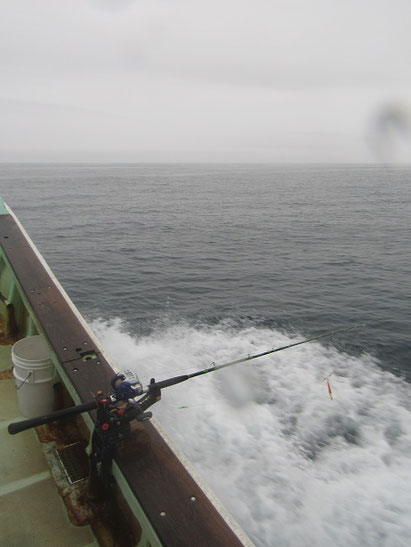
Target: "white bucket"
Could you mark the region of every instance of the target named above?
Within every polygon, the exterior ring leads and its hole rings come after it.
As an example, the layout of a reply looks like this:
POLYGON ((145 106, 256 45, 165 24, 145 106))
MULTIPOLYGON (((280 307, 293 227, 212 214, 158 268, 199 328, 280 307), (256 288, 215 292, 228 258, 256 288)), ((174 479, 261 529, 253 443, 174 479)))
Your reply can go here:
POLYGON ((19 406, 20 411, 22 415, 29 418, 47 414, 53 411, 54 407, 54 391, 53 387, 54 379, 54 368, 47 345, 41 335, 23 338, 12 346, 12 361, 14 365, 13 375, 16 381, 19 406))

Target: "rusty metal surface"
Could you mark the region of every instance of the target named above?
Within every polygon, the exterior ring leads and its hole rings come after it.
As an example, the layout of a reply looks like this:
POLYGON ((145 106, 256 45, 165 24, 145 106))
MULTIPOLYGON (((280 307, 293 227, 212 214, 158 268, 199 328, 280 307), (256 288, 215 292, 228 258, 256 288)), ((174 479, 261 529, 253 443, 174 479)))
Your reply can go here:
POLYGON ((88 432, 83 431, 83 423, 79 416, 66 419, 60 422, 40 426, 36 430, 53 477, 54 482, 66 508, 69 519, 76 526, 90 525, 100 547, 133 547, 138 544, 142 534, 141 527, 131 513, 117 488, 113 488, 109 502, 103 499, 96 499, 91 495, 88 472, 85 480, 70 482, 65 471, 58 453, 77 446, 75 459, 79 460, 76 465, 81 467, 83 472, 88 471, 89 461, 86 452, 88 432))
MULTIPOLYGON (((143 509, 162 543, 168 546, 182 547, 187 546, 233 547, 241 545, 240 541, 151 423, 139 424, 148 439, 143 450, 135 449, 122 450, 116 455, 116 460, 132 491, 143 509)), ((27 241, 11 215, 0 216, 0 240, 5 254, 50 343, 60 360, 69 378, 83 402, 89 401, 98 389, 109 390, 109 382, 114 372, 94 343, 27 241), (94 350, 95 357, 85 362, 81 354, 85 349, 94 350)))

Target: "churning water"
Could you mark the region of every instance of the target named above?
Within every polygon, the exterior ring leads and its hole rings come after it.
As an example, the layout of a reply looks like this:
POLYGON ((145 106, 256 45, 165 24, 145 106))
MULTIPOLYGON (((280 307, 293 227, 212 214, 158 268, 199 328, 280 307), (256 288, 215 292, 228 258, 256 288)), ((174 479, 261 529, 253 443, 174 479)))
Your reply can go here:
POLYGON ((79 309, 86 315, 110 355, 121 368, 134 368, 146 382, 152 375, 158 379, 254 353, 338 327, 366 321, 368 327, 342 334, 325 342, 308 344, 165 390, 162 401, 152 409, 162 425, 258 546, 352 545, 357 546, 406 546, 411 536, 411 371, 409 335, 411 254, 410 249, 411 169, 364 166, 143 165, 3 165, 0 169, 1 195, 17 214, 79 309), (329 399, 323 378, 332 372, 333 402, 329 399))

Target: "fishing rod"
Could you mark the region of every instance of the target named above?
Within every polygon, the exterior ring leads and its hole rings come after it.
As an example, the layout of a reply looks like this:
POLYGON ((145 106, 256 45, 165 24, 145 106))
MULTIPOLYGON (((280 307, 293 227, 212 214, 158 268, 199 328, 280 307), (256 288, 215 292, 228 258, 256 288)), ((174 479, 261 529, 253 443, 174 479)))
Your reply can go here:
POLYGON ((11 435, 36 426, 45 424, 67 416, 78 414, 107 406, 114 405, 120 401, 127 402, 141 395, 145 394, 141 399, 132 402, 136 406, 135 418, 142 420, 151 418, 151 413, 144 413, 147 408, 161 399, 161 390, 186 381, 195 377, 200 376, 242 363, 246 363, 252 360, 304 344, 345 332, 363 327, 366 325, 355 325, 322 334, 311 338, 289 344, 225 363, 220 365, 213 365, 201 370, 156 382, 152 377, 150 384, 144 388, 134 373, 128 371, 116 375, 111 381, 112 395, 106 395, 99 391, 93 401, 34 418, 9 424, 8 430, 11 435))
POLYGON ((111 464, 118 444, 129 436, 131 432, 130 422, 134 420, 142 422, 151 419, 152 413, 146 410, 161 399, 161 390, 167 387, 181 383, 195 377, 203 375, 232 366, 250 361, 258 358, 341 333, 360 328, 365 325, 356 325, 332 331, 307 339, 276 348, 219 365, 214 364, 207 368, 187 374, 170 378, 157 382, 152 378, 149 385, 144 388, 136 375, 130 370, 114 375, 110 383, 112 391, 109 395, 99 390, 93 400, 79 405, 67 408, 45 415, 9 424, 8 432, 13 435, 31 428, 46 424, 65 417, 77 415, 88 411, 97 410, 97 414, 91 440, 91 451, 90 458, 92 473, 104 483, 109 483, 111 479, 111 464), (135 398, 143 395, 137 401, 135 398))

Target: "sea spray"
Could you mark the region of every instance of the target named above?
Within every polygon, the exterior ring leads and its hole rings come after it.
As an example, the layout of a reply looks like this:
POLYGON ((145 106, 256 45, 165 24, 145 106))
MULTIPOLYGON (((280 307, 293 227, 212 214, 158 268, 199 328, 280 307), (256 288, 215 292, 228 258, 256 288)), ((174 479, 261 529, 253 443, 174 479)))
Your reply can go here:
MULTIPOLYGON (((167 389, 161 402, 153 408, 153 412, 171 438, 185 453, 203 477, 258 546, 348 545, 359 546, 407 545, 411 532, 411 493, 409 487, 411 476, 411 386, 400 379, 380 369, 375 359, 368 355, 354 357, 314 342, 255 362, 167 389), (324 388, 323 377, 334 369, 333 391, 335 399, 331 401, 324 388)), ((107 351, 120 368, 133 368, 147 383, 153 375, 157 380, 204 367, 213 362, 220 363, 267 348, 292 342, 297 339, 279 331, 251 327, 237 331, 224 322, 217 326, 191 327, 186 324, 173 325, 141 338, 130 337, 120 319, 107 322, 94 320, 93 327, 107 351)))

